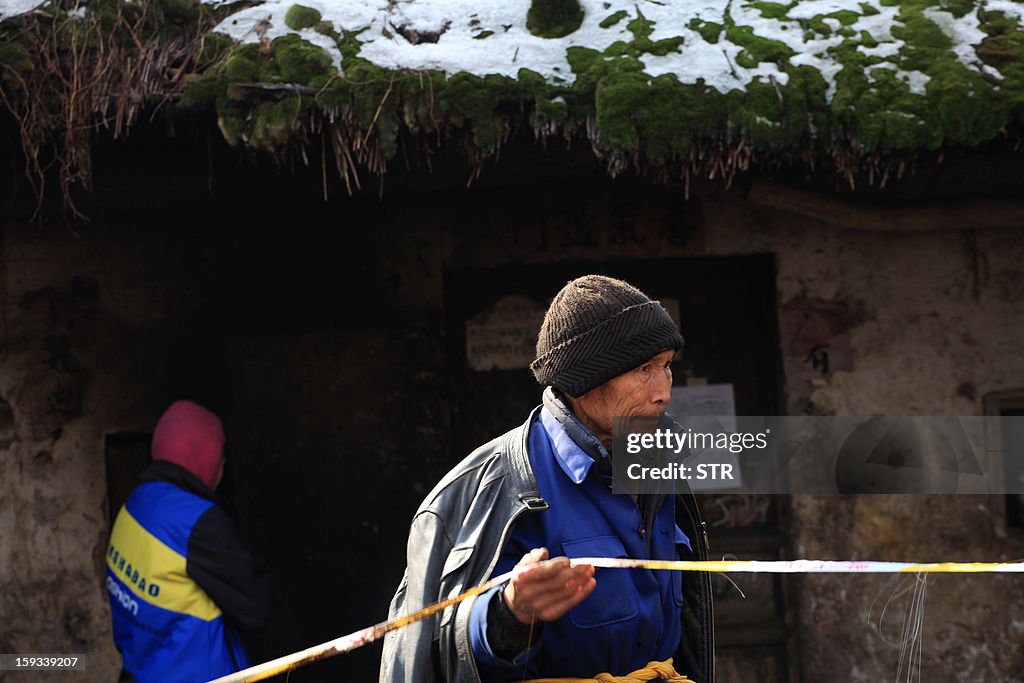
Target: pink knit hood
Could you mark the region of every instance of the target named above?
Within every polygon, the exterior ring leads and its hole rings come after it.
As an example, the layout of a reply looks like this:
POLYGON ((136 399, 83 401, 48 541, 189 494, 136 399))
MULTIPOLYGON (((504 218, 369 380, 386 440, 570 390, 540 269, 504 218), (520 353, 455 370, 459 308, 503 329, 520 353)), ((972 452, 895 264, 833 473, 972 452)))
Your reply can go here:
POLYGON ((174 403, 164 412, 154 431, 151 450, 153 459, 169 461, 187 469, 211 489, 215 488, 217 475, 222 461, 225 438, 221 421, 215 414, 191 401, 180 400, 174 403))

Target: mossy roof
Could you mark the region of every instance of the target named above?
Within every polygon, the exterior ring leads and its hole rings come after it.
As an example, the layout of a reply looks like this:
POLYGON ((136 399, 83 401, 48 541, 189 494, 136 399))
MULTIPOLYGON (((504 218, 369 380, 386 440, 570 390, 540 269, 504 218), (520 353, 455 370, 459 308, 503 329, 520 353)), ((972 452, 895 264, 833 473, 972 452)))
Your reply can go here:
MULTIPOLYGON (((214 106, 223 136, 233 144, 277 152, 306 143, 313 133, 328 129, 341 167, 359 160, 381 173, 395 153, 400 131, 461 133, 477 161, 496 151, 509 132, 527 123, 536 135, 586 135, 613 172, 628 166, 733 171, 761 158, 832 158, 849 168, 951 147, 972 147, 1000 138, 1024 121, 1024 4, 1007 0, 697 0, 579 0, 583 20, 562 37, 543 37, 529 0, 277 0, 234 4, 212 0, 204 7, 221 15, 207 35, 184 94, 186 106, 214 106)), ((0 17, 11 16, 10 7, 25 0, 0 0, 0 17)), ((166 4, 195 4, 193 0, 158 0, 166 4)), ((534 12, 552 1, 533 0, 534 12)))

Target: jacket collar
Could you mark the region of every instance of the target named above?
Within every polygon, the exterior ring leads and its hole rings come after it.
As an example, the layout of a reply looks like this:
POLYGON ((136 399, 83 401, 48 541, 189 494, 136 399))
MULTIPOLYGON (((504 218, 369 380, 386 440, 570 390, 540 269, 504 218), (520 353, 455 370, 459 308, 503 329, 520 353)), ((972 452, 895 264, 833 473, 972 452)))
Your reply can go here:
MULTIPOLYGON (((611 473, 611 456, 605 447, 568 407, 562 397, 554 388, 549 386, 543 391, 543 405, 550 413, 564 430, 566 434, 577 447, 597 464, 599 471, 606 475, 611 473)), ((590 470, 588 465, 584 470, 590 470)), ((560 455, 566 455, 560 451, 560 455)))
POLYGON ((570 437, 565 429, 545 406, 540 413, 540 423, 551 444, 554 459, 564 473, 574 484, 581 484, 595 463, 594 459, 589 455, 570 437))
POLYGON ((186 468, 171 462, 163 460, 155 460, 146 468, 140 476, 140 482, 162 482, 172 484, 193 494, 222 506, 222 502, 217 494, 186 468))
POLYGON ((549 506, 539 493, 539 488, 529 460, 528 447, 529 431, 542 407, 538 406, 532 412, 523 426, 510 432, 506 436, 505 443, 501 449, 504 454, 511 492, 523 505, 532 510, 546 510, 549 506))

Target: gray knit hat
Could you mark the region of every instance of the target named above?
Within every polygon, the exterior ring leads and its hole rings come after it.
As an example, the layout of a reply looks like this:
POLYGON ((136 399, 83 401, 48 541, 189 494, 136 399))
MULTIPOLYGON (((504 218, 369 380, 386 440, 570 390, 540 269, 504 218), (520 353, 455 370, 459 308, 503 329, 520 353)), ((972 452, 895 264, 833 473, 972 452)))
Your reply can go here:
POLYGON ((536 358, 530 366, 539 384, 551 386, 574 397, 578 397, 608 380, 640 365, 655 355, 669 349, 678 350, 683 346, 683 339, 673 320, 661 305, 624 281, 598 275, 587 275, 570 282, 555 296, 544 318, 537 341, 536 358))

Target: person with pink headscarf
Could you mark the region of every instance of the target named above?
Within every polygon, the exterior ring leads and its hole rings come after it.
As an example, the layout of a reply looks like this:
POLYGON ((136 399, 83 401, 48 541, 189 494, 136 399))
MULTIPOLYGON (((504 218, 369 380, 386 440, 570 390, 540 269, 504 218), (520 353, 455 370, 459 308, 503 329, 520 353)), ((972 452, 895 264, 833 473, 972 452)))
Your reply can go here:
POLYGON ((191 401, 176 401, 162 415, 152 437, 152 462, 116 518, 106 556, 106 581, 110 599, 115 644, 125 660, 120 681, 172 683, 213 679, 250 666, 237 631, 264 626, 270 615, 269 581, 256 572, 251 554, 241 542, 235 524, 221 506, 215 493, 223 474, 225 437, 222 423, 215 414, 191 401))

